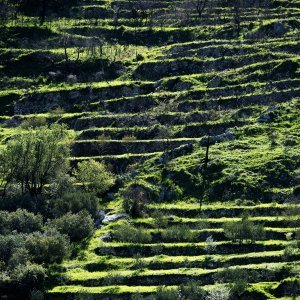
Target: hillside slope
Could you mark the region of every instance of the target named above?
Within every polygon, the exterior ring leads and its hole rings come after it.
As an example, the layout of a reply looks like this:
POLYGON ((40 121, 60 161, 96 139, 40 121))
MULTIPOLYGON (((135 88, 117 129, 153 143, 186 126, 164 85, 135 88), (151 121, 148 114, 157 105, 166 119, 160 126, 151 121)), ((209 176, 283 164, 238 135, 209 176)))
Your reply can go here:
MULTIPOLYGON (((119 176, 117 189, 106 197, 101 204, 106 216, 121 213, 115 222, 109 222, 97 230, 78 257, 52 268, 48 292, 49 299, 90 299, 145 299, 157 294, 160 286, 172 287, 174 292, 176 287, 193 283, 204 288, 207 300, 215 289, 234 282, 231 288, 233 299, 290 299, 299 293, 299 228, 300 141, 300 1, 236 1, 237 7, 229 1, 143 1, 81 0, 65 14, 49 16, 41 27, 36 17, 24 16, 2 23, 0 35, 0 136, 3 145, 13 135, 29 128, 57 122, 67 124, 70 132, 75 138, 70 159, 75 166, 79 161, 92 159, 104 161, 119 176), (263 226, 266 234, 249 240, 232 239, 226 232, 227 224, 245 219, 255 226, 263 226), (196 10, 197 4, 206 3, 202 12, 196 10), (239 277, 242 282, 239 291, 235 280, 239 277)), ((182 298, 172 295, 168 299, 182 298)))

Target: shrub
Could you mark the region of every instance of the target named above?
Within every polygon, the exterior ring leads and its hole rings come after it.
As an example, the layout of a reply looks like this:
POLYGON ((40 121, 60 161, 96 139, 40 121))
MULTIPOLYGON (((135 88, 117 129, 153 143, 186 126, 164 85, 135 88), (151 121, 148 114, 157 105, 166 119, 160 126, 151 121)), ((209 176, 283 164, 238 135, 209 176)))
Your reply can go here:
POLYGON ((162 286, 160 286, 157 288, 156 295, 155 299, 158 300, 179 300, 180 298, 179 290, 176 288, 170 288, 162 286))
POLYGON ((107 192, 110 187, 114 184, 114 177, 112 173, 106 170, 106 168, 104 164, 91 159, 89 160, 78 163, 77 171, 75 173, 77 180, 83 184, 85 191, 90 192, 95 192, 101 194, 107 192))
POLYGON ((20 265, 25 265, 29 260, 30 262, 30 256, 28 250, 25 250, 27 249, 21 247, 14 250, 14 251, 12 254, 8 263, 8 267, 11 269, 15 269, 16 267, 20 265))
POLYGON ((31 255, 33 259, 36 263, 49 263, 60 262, 69 255, 70 251, 70 245, 69 240, 67 236, 63 235, 57 231, 52 229, 44 233, 36 232, 31 234, 26 237, 25 243, 25 247, 31 255))
POLYGON ((34 264, 33 264, 29 262, 25 265, 20 265, 15 268, 12 273, 11 277, 12 279, 18 286, 23 287, 29 290, 34 287, 43 288, 46 277, 46 271, 44 267, 40 265, 34 264))
POLYGON ((11 257, 16 249, 22 248, 24 245, 25 234, 11 234, 9 235, 0 235, 0 261, 7 262, 8 262, 11 257))
POLYGON ((69 236, 71 241, 77 242, 91 235, 94 229, 94 225, 92 217, 86 211, 82 211, 76 214, 67 213, 67 214, 59 218, 53 220, 48 223, 48 226, 51 227, 56 228, 58 232, 69 236))
POLYGON ((230 297, 231 291, 229 287, 227 286, 221 285, 223 286, 219 286, 209 291, 208 290, 208 295, 206 296, 206 300, 228 300, 230 297))
POLYGON ((146 192, 144 188, 134 184, 128 187, 123 191, 122 190, 123 203, 123 207, 124 211, 134 218, 141 217, 143 214, 145 209, 145 205, 147 201, 147 196, 146 192))
POLYGON ((167 217, 160 211, 155 211, 155 213, 151 216, 154 218, 153 223, 154 227, 157 228, 166 228, 168 226, 168 222, 169 222, 167 217))
POLYGON ((192 241, 195 237, 195 235, 191 229, 186 225, 174 225, 176 226, 172 226, 166 229, 161 233, 163 240, 168 241, 178 241, 176 242, 185 241, 192 241))
POLYGON ((16 230, 17 232, 30 233, 34 231, 40 231, 43 225, 43 220, 41 215, 36 215, 32 213, 22 209, 19 209, 14 212, 0 211, 0 233, 3 234, 16 230))
POLYGON ((225 223, 223 228, 224 230, 225 236, 234 242, 238 242, 242 243, 244 241, 248 241, 253 242, 257 240, 261 240, 265 238, 265 231, 263 225, 258 224, 258 225, 254 224, 254 222, 250 221, 248 217, 249 216, 243 216, 241 220, 236 222, 231 222, 225 223))
POLYGON ((206 298, 206 292, 202 289, 200 288, 198 283, 194 281, 190 281, 186 284, 182 285, 180 285, 179 289, 181 298, 179 299, 194 300, 205 300, 206 298))
POLYGON ((73 193, 65 193, 59 198, 52 200, 53 211, 56 216, 61 216, 69 212, 74 213, 78 213, 83 210, 87 211, 94 217, 96 216, 99 210, 99 199, 92 193, 75 192, 73 193))
POLYGON ((283 256, 285 260, 290 260, 298 256, 299 254, 299 248, 297 242, 298 241, 294 241, 287 244, 284 250, 283 256))
POLYGON ((30 117, 32 118, 28 118, 21 123, 21 128, 26 129, 41 127, 47 125, 47 121, 46 118, 42 117, 30 117))
POLYGON ((284 211, 285 220, 288 226, 293 226, 296 228, 300 227, 300 207, 299 207, 296 205, 289 205, 284 211))
POLYGON ((147 243, 151 242, 152 238, 152 236, 150 232, 144 229, 140 228, 136 228, 128 223, 129 222, 123 222, 123 223, 119 225, 116 229, 113 234, 115 239, 122 242, 141 243, 147 243))

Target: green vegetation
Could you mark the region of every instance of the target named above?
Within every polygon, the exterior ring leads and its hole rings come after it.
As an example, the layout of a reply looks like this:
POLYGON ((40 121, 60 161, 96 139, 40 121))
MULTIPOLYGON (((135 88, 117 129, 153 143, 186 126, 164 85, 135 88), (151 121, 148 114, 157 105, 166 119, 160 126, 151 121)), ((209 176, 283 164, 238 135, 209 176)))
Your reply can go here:
POLYGON ((0 0, 0 295, 10 299, 159 299, 211 300, 222 299, 293 299, 299 297, 300 243, 300 153, 300 112, 299 0, 222 1, 204 0, 165 1, 125 0, 67 0, 0 0))

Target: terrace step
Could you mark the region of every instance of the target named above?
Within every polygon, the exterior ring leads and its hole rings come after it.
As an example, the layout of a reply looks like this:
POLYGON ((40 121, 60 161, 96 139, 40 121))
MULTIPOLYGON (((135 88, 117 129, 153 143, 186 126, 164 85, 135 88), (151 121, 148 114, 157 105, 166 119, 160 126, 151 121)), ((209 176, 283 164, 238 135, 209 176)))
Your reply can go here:
POLYGON ((95 140, 75 141, 72 148, 72 152, 73 156, 79 157, 84 156, 97 156, 106 154, 115 155, 120 155, 128 153, 136 154, 147 153, 159 152, 166 151, 173 149, 185 144, 193 144, 198 140, 194 138, 183 138, 181 139, 168 139, 146 140, 134 140, 130 141, 122 140, 101 140, 103 141, 95 140))
MULTIPOLYGON (((160 254, 171 256, 176 256, 180 255, 191 256, 206 255, 205 244, 203 241, 202 243, 167 243, 147 244, 113 243, 107 243, 102 246, 95 249, 95 253, 98 255, 113 255, 117 257, 131 257, 138 254, 142 257, 149 257, 160 254)), ((254 244, 233 244, 227 241, 215 243, 216 247, 216 253, 229 254, 233 254, 237 251, 240 253, 244 253, 268 251, 274 251, 283 250, 287 242, 282 240, 278 241, 274 241, 269 242, 258 242, 254 244)))

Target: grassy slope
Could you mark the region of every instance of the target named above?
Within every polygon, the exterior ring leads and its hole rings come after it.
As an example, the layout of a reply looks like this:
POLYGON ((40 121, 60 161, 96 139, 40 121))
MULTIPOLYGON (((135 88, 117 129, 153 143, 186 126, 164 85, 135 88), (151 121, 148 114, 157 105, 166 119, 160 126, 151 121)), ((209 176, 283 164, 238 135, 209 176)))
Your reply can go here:
MULTIPOLYGON (((218 8, 199 23, 194 14, 192 25, 182 24, 172 11, 165 17, 167 24, 163 31, 157 23, 151 32, 144 24, 135 29, 126 0, 121 2, 123 13, 116 28, 113 23, 111 1, 90 1, 81 3, 77 17, 57 18, 43 27, 36 27, 34 18, 25 18, 21 21, 6 24, 0 34, 0 93, 1 117, 0 138, 3 144, 11 136, 33 124, 60 122, 67 123, 76 140, 71 159, 74 163, 91 157, 111 163, 116 171, 127 174, 124 187, 137 183, 150 194, 144 218, 133 220, 134 226, 141 226, 155 234, 161 233, 165 228, 155 228, 155 212, 159 211, 170 218, 169 225, 185 223, 198 233, 196 239, 189 241, 174 242, 159 240, 146 244, 134 244, 117 242, 99 243, 99 236, 116 231, 116 224, 99 229, 78 257, 52 270, 57 283, 49 288, 49 293, 64 298, 66 294, 120 295, 123 299, 137 292, 144 295, 155 292, 158 285, 177 285, 185 280, 196 279, 207 289, 211 289, 212 277, 205 275, 219 273, 227 266, 263 270, 268 266, 270 275, 272 270, 288 264, 298 273, 299 256, 291 264, 283 255, 286 242, 285 234, 296 229, 286 221, 284 213, 289 200, 295 200, 292 195, 293 187, 299 183, 300 170, 299 63, 299 1, 277 1, 267 14, 257 15, 257 11, 248 7, 242 14, 242 33, 239 38, 235 38, 229 8, 218 8), (241 216, 243 212, 249 212, 255 222, 265 222, 268 240, 251 245, 234 245, 225 238, 221 228, 223 223, 241 216), (199 141, 207 135, 214 136, 221 134, 230 129, 235 139, 218 142, 210 147, 208 167, 204 169, 205 146, 199 141), (164 163, 160 161, 168 139, 172 148, 194 141, 193 151, 184 155, 172 156, 164 163), (102 56, 91 57, 88 44, 92 37, 100 37, 107 40, 104 44, 102 56), (213 265, 206 265, 205 238, 211 234, 216 241, 217 252, 210 255, 213 265), (73 44, 68 47, 70 66, 65 63, 62 39, 64 33, 69 33, 73 44), (286 32, 276 36, 273 29, 277 22, 285 23, 286 32), (62 72, 62 77, 52 78, 48 72, 62 72), (77 82, 70 82, 69 74, 77 74, 77 82), (83 51, 76 63, 78 46, 83 51), (268 122, 257 122, 263 116, 267 116, 268 122), (168 191, 169 197, 162 197, 162 190, 168 191), (198 208, 200 199, 204 201, 203 209, 198 208), (54 111, 59 105, 63 110, 54 111), (21 116, 13 118, 14 112, 21 116)), ((274 292, 280 280, 266 274, 257 282, 252 282, 252 289, 269 299, 282 297, 274 292)), ((122 210, 121 194, 117 194, 112 202, 103 204, 103 208, 116 212, 122 210)), ((169 10, 169 2, 162 4, 169 10)))

